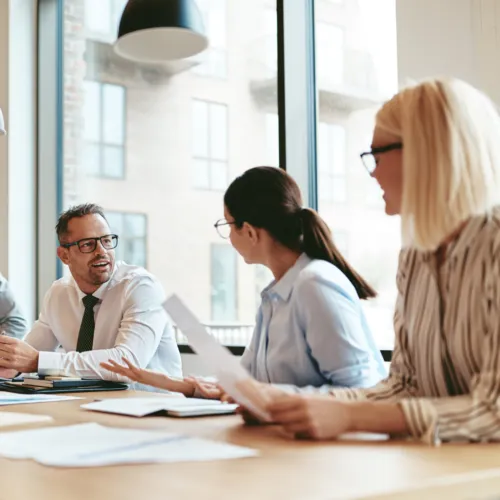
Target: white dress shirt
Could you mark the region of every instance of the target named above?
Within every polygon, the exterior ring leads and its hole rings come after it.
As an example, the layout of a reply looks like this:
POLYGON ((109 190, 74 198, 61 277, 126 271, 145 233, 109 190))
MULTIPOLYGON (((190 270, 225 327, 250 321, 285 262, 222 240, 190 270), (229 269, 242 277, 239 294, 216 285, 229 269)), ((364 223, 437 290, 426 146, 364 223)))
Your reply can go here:
POLYGON ((42 375, 67 375, 98 378, 122 382, 124 378, 100 367, 101 362, 112 359, 121 364, 123 356, 137 366, 163 372, 174 377, 182 376, 181 360, 171 324, 162 305, 166 295, 157 279, 143 268, 117 261, 112 278, 92 295, 100 299, 94 310, 95 324, 93 350, 80 353, 75 351, 84 310, 82 299, 85 295, 79 288, 72 276, 63 277, 54 283, 46 294, 39 318, 24 340, 39 351, 38 373, 42 375), (60 344, 65 352, 54 352, 60 344))

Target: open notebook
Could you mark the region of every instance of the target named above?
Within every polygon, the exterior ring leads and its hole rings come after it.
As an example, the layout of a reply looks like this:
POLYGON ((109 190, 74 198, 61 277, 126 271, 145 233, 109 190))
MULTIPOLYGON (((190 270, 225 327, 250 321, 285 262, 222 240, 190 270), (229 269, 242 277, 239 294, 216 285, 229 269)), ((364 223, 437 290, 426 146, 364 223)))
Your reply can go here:
POLYGON ((129 398, 107 399, 82 405, 81 408, 88 410, 117 414, 136 417, 157 416, 189 417, 215 415, 221 415, 234 413, 238 405, 223 403, 217 400, 210 400, 194 398, 174 397, 150 397, 148 398, 129 398))

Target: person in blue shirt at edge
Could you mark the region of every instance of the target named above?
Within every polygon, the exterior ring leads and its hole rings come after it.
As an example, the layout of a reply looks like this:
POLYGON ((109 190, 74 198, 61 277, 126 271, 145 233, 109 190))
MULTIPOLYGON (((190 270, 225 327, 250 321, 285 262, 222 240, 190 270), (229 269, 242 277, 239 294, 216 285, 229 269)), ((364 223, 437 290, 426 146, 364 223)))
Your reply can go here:
MULTIPOLYGON (((224 195, 224 218, 214 225, 222 236, 225 229, 233 246, 248 264, 262 264, 271 270, 275 280, 261 292, 262 302, 258 310, 254 334, 241 359, 242 364, 257 381, 302 387, 309 386, 317 387, 327 384, 346 387, 369 387, 386 376, 384 364, 364 315, 360 299, 374 298, 376 293, 356 272, 344 258, 334 244, 328 226, 314 210, 302 207, 301 192, 292 177, 280 169, 272 167, 256 167, 247 171, 233 181, 224 195)), ((182 393, 187 396, 218 397, 222 394, 216 385, 193 377, 177 380, 162 374, 137 368, 124 359, 125 367, 113 361, 101 364, 104 368, 143 384, 182 393)))

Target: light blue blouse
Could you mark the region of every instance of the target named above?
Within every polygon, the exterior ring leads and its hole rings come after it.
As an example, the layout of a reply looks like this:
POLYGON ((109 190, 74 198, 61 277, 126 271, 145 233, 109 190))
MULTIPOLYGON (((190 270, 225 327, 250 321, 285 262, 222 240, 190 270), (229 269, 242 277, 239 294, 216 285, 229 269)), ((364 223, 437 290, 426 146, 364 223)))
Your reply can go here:
POLYGON ((322 260, 313 260, 303 253, 291 269, 278 281, 274 281, 261 292, 262 302, 257 314, 255 331, 249 345, 242 356, 242 364, 258 381, 276 384, 291 384, 299 387, 328 385, 350 387, 370 387, 386 376, 383 360, 369 328, 355 289, 343 273, 334 265, 322 260))

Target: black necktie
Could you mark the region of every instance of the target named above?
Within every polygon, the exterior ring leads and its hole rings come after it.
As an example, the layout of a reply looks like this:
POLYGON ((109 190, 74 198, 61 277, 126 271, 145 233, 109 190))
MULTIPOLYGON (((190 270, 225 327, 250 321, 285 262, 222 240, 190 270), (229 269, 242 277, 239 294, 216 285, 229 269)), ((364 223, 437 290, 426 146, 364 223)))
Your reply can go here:
POLYGON ((92 350, 93 346, 94 330, 95 326, 94 319, 94 313, 93 308, 100 300, 89 293, 82 299, 85 309, 80 327, 76 350, 79 352, 83 352, 92 350))

